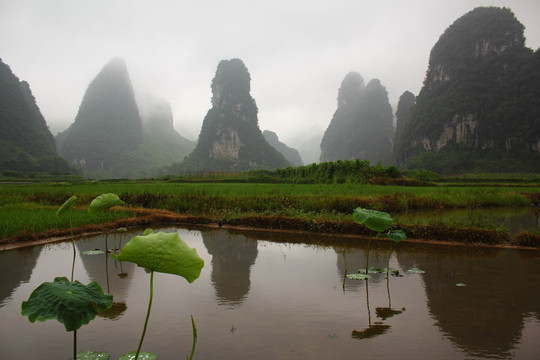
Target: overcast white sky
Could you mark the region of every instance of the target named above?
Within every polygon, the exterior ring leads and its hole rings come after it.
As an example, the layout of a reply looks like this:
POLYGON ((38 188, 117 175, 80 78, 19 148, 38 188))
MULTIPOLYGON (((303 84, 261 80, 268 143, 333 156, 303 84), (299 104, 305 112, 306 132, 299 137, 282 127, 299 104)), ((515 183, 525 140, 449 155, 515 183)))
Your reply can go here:
POLYGON ((272 130, 285 142, 315 132, 324 132, 336 108, 337 91, 344 76, 351 71, 358 71, 367 81, 377 77, 387 89, 394 111, 399 97, 406 89, 418 95, 426 72, 430 50, 446 28, 462 15, 478 6, 509 6, 526 28, 527 46, 537 50, 540 46, 540 1, 536 0, 275 0, 151 0, 0 0, 0 57, 20 79, 28 81, 39 106, 53 134, 65 129, 73 122, 87 86, 109 60, 117 55, 124 58, 136 91, 143 91, 168 99, 173 109, 175 127, 184 137, 197 139, 205 114, 211 106, 211 82, 220 59, 241 58, 251 74, 251 93, 258 105, 260 130, 272 130))

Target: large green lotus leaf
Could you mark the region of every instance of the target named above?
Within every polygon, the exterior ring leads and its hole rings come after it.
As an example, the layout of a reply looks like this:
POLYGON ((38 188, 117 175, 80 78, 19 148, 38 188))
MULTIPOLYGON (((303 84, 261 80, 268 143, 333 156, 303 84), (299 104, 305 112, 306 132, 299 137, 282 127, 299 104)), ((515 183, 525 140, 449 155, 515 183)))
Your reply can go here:
POLYGON ((77 199, 77 197, 76 196, 72 196, 67 200, 66 200, 62 206, 58 209, 56 215, 59 216, 69 208, 77 199))
POLYGON ((390 240, 394 242, 394 243, 398 243, 401 241, 406 239, 407 237, 404 231, 402 230, 391 230, 386 234, 390 240))
POLYGON ((201 270, 204 265, 204 261, 199 256, 194 248, 190 248, 179 236, 177 232, 171 233, 161 232, 147 234, 133 237, 121 250, 118 255, 112 254, 113 258, 119 261, 128 261, 133 262, 140 266, 150 270, 165 273, 175 274, 183 277, 190 283, 197 279, 200 275, 201 270))
POLYGON ((103 211, 108 209, 114 206, 126 204, 115 194, 111 193, 107 193, 99 196, 93 199, 88 209, 88 213, 95 213, 103 211))
MULTIPOLYGON (((109 360, 110 358, 110 354, 105 352, 85 351, 87 352, 83 352, 77 353, 77 360, 109 360)), ((69 359, 73 360, 73 356, 69 359)))
MULTIPOLYGON (((138 358, 138 360, 154 360, 158 358, 155 354, 146 352, 140 352, 138 358)), ((136 350, 132 352, 121 356, 118 360, 134 360, 136 356, 136 350)))
POLYGON ((384 231, 391 227, 393 223, 393 220, 388 213, 375 210, 360 208, 356 208, 353 212, 353 217, 354 221, 360 224, 364 224, 366 226, 371 230, 379 232, 384 231))
POLYGON ((28 317, 30 322, 43 321, 50 319, 55 319, 64 324, 66 331, 73 331, 79 329, 83 324, 87 324, 96 317, 99 309, 105 310, 111 307, 113 302, 113 298, 112 294, 104 294, 102 289, 98 283, 94 281, 85 286, 78 281, 71 282, 65 277, 56 277, 53 282, 45 282, 38 286, 31 294, 28 301, 23 301, 21 307, 22 309, 21 314, 28 317))

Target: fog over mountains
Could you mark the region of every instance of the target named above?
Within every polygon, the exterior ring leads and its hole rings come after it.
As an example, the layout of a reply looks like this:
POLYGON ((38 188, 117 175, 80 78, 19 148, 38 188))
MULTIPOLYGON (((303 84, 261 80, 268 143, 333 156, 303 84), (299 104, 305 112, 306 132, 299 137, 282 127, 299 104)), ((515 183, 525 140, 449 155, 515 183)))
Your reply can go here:
POLYGON ((377 78, 366 81, 361 74, 362 69, 350 69, 343 79, 337 93, 337 106, 327 128, 314 132, 315 124, 302 135, 283 134, 271 128, 262 132, 260 128, 259 109, 251 92, 252 77, 242 59, 219 60, 211 85, 210 108, 204 117, 197 141, 189 140, 175 130, 174 118, 183 117, 173 113, 170 100, 134 87, 125 60, 118 56, 107 62, 87 87, 74 120, 69 127, 55 137, 58 154, 68 162, 58 159, 51 134, 27 83, 19 81, 6 64, 0 62, 0 143, 3 157, 1 170, 42 171, 69 171, 67 163, 87 177, 143 177, 171 173, 226 171, 243 171, 253 169, 273 169, 322 161, 358 159, 386 165, 396 164, 401 168, 424 168, 447 174, 480 171, 540 171, 540 53, 525 46, 524 27, 509 8, 479 7, 454 20, 433 45, 423 86, 418 95, 408 91, 403 92, 394 110, 391 105, 385 83, 377 78), (289 143, 281 138, 294 140, 289 143))

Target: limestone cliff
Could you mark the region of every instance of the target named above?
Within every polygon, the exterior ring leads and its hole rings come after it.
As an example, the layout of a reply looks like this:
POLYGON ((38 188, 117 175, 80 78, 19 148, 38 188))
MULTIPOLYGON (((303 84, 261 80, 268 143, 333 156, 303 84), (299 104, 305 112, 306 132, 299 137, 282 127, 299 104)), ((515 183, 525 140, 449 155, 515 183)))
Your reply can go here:
POLYGON ((391 161, 392 155, 392 139, 394 135, 392 108, 389 103, 387 92, 378 79, 373 79, 365 86, 363 76, 355 72, 350 72, 344 79, 338 92, 337 109, 322 139, 320 161, 353 160, 353 159, 368 160, 373 163, 381 162, 388 165, 391 161))
POLYGON ((57 156, 54 139, 48 128, 45 120, 30 89, 30 85, 13 74, 9 66, 0 60, 0 171, 11 170, 25 172, 34 172, 69 171, 69 165, 57 156))
POLYGON ((457 173, 467 171, 540 171, 540 54, 525 47, 524 28, 508 8, 482 7, 473 10, 455 21, 441 36, 431 51, 428 68, 423 86, 406 122, 396 134, 394 153, 399 165, 412 168, 423 167, 443 173, 457 173))
POLYGON ((300 153, 295 149, 288 146, 279 140, 278 135, 274 132, 268 130, 264 130, 263 135, 267 142, 273 147, 281 153, 293 166, 302 166, 304 165, 301 158, 300 153))
POLYGON ((102 171, 107 176, 130 176, 122 170, 130 168, 129 152, 136 150, 143 141, 142 123, 138 110, 131 82, 124 60, 120 58, 114 58, 104 66, 102 70, 90 84, 85 93, 77 115, 67 134, 65 135, 60 151, 61 156, 87 171, 92 172, 102 171))
POLYGON ((212 90, 212 107, 208 112, 203 122, 197 145, 191 154, 185 159, 183 163, 170 169, 174 172, 211 171, 242 171, 252 169, 273 169, 290 165, 286 159, 265 140, 258 125, 257 108, 255 101, 250 94, 250 75, 243 62, 239 58, 230 60, 222 60, 219 64, 211 86, 212 90))

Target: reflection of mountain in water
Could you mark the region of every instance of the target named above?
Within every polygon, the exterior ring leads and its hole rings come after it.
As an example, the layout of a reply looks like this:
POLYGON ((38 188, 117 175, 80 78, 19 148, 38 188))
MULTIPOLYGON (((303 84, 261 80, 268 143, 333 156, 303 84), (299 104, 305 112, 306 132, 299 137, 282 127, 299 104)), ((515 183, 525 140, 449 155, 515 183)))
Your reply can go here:
MULTIPOLYGON (((114 294, 114 303, 112 307, 105 312, 100 313, 100 316, 113 320, 120 318, 127 308, 124 299, 131 284, 131 280, 136 264, 129 262, 116 262, 109 254, 93 255, 86 255, 82 252, 97 248, 105 250, 105 241, 104 236, 87 239, 77 240, 76 245, 78 254, 91 281, 96 281, 102 288, 104 292, 108 292, 114 294)), ((114 248, 114 236, 109 234, 108 247, 114 248)), ((125 245, 129 239, 124 236, 122 243, 125 245)))
POLYGON ((423 275, 429 309, 442 331, 457 345, 473 356, 493 356, 508 358, 513 347, 519 342, 524 324, 524 318, 533 315, 540 319, 540 286, 537 259, 522 260, 516 251, 503 251, 497 256, 466 256, 462 254, 448 255, 415 255, 417 267, 427 272, 423 275), (519 278, 513 276, 513 268, 520 263, 519 278), (467 287, 457 287, 455 283, 466 283, 467 287))
POLYGON ((9 298, 20 284, 28 282, 41 252, 42 246, 34 246, 34 247, 8 251, 0 252, 0 274, 2 274, 2 281, 0 281, 0 307, 4 307, 5 300, 9 298))
POLYGON ((216 291, 216 295, 219 304, 226 304, 234 306, 240 306, 246 298, 250 288, 250 268, 254 264, 258 254, 257 246, 257 242, 249 239, 242 235, 233 235, 224 231, 212 231, 210 232, 202 232, 202 236, 203 242, 207 250, 212 257, 212 271, 211 280, 216 291))

